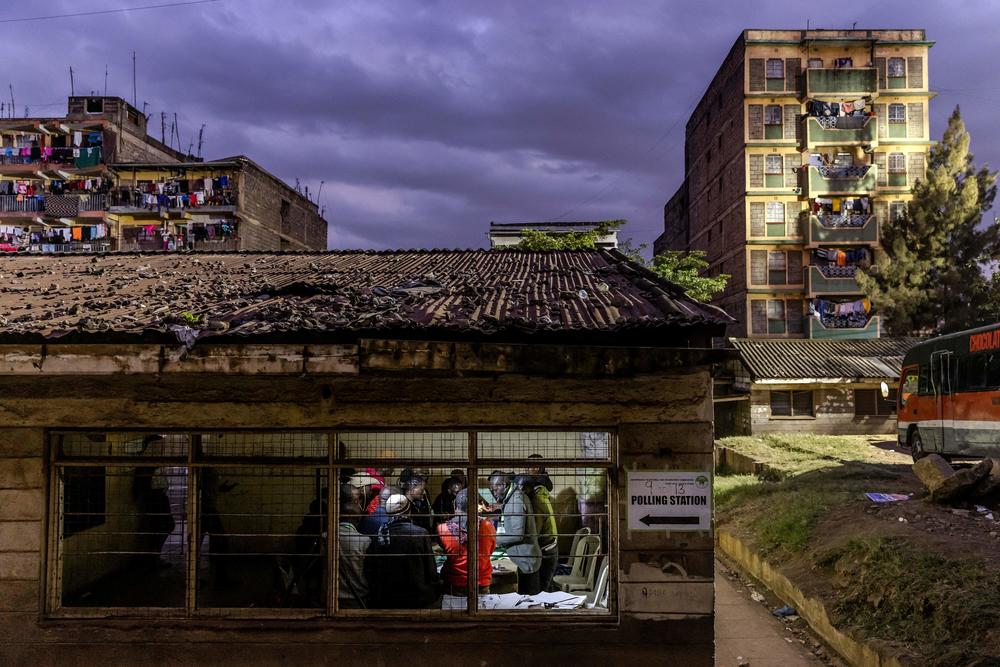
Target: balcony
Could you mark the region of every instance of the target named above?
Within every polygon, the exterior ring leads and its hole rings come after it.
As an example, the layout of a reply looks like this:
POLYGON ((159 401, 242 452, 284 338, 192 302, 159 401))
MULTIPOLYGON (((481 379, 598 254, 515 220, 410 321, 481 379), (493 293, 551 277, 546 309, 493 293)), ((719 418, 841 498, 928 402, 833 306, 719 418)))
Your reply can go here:
POLYGON ((160 196, 131 188, 116 188, 109 193, 108 203, 112 212, 121 213, 155 212, 159 214, 165 211, 202 210, 206 212, 236 212, 237 196, 235 190, 228 188, 223 190, 201 191, 160 196), (200 194, 202 203, 197 203, 200 194))
POLYGON ((42 216, 52 218, 67 217, 71 218, 83 214, 93 213, 98 217, 102 216, 107 207, 107 199, 105 193, 81 194, 68 195, 56 194, 30 195, 0 195, 0 213, 16 215, 21 213, 25 216, 42 216))
POLYGON ((86 252, 108 252, 114 250, 114 241, 110 239, 97 240, 84 242, 50 243, 32 243, 27 246, 26 252, 31 253, 63 253, 86 252))
POLYGON ((840 95, 847 97, 860 97, 877 94, 877 70, 873 68, 842 68, 838 69, 820 68, 810 68, 805 71, 805 97, 840 95))
POLYGON ((807 316, 807 335, 809 339, 824 340, 872 339, 878 338, 880 334, 880 316, 871 316, 862 327, 828 327, 818 318, 814 316, 807 316))
POLYGON ((877 145, 877 121, 875 117, 859 117, 847 116, 821 119, 813 116, 807 116, 802 119, 803 128, 802 136, 806 149, 810 150, 822 146, 847 146, 860 144, 877 145), (835 123, 834 127, 824 127, 824 123, 835 123))
POLYGON ((821 295, 858 295, 863 294, 855 278, 856 267, 850 266, 839 266, 823 267, 812 265, 804 268, 804 278, 805 290, 809 298, 821 295))
POLYGON ((818 167, 809 165, 804 173, 804 194, 807 199, 823 196, 838 195, 858 195, 871 193, 875 190, 876 182, 876 167, 872 165, 845 167, 818 167))
POLYGON ((821 245, 876 245, 879 240, 879 227, 877 218, 873 215, 861 216, 821 216, 811 215, 807 226, 805 243, 809 247, 817 247, 821 245))
POLYGON ((98 166, 102 163, 103 154, 100 146, 75 148, 52 147, 32 148, 0 148, 0 166, 5 171, 21 172, 42 169, 85 169, 98 166))

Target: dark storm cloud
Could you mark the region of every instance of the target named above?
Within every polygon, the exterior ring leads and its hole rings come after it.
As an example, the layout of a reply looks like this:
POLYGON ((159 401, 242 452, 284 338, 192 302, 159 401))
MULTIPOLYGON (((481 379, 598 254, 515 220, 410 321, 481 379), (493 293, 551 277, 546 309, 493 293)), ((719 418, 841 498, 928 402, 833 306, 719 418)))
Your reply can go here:
MULTIPOLYGON (((289 182, 298 179, 315 194, 324 180, 322 198, 336 247, 482 246, 489 221, 628 218, 630 234, 649 243, 662 229, 662 206, 683 178, 683 134, 686 118, 741 30, 747 27, 851 27, 924 27, 938 44, 931 52, 930 82, 941 94, 932 105, 932 133, 937 138, 954 104, 961 102, 978 160, 999 163, 992 111, 1000 86, 993 71, 999 48, 984 26, 996 25, 997 11, 984 3, 881 2, 855 5, 790 2, 706 4, 644 0, 610 3, 563 0, 508 2, 429 1, 332 3, 302 0, 227 0, 209 5, 9 25, 0 49, 20 107, 30 102, 32 115, 61 113, 68 88, 68 65, 77 72, 77 91, 103 90, 105 64, 110 65, 109 92, 131 98, 131 50, 139 52, 139 107, 146 100, 154 135, 159 133, 159 111, 178 114, 183 148, 195 141, 200 124, 206 123, 206 158, 245 153, 289 182)), ((7 2, 0 18, 38 15, 37 3, 7 2)), ((76 2, 47 3, 45 15, 81 10, 76 2)), ((108 0, 93 9, 146 4, 108 0)))

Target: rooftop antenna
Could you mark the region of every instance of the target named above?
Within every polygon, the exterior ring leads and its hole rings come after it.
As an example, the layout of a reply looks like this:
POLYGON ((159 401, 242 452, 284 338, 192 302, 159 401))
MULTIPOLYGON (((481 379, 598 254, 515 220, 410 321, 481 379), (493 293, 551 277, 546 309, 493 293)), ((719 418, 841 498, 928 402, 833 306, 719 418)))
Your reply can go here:
POLYGON ((136 81, 136 53, 137 52, 133 51, 133 107, 137 106, 136 81))
POLYGON ((166 144, 166 135, 165 137, 166 127, 165 123, 166 117, 166 112, 161 111, 161 143, 166 144))
POLYGON ((30 117, 29 108, 28 106, 25 106, 25 110, 24 115, 25 118, 29 118, 30 117))
POLYGON ((104 83, 104 93, 103 93, 106 98, 107 95, 107 88, 108 72, 108 68, 107 63, 105 68, 104 83))
POLYGON ((201 158, 202 156, 203 135, 205 127, 205 124, 202 124, 198 135, 198 148, 197 157, 201 158))
POLYGON ((170 142, 168 142, 167 146, 173 147, 175 130, 175 126, 174 122, 172 122, 170 132, 170 142))
POLYGON ((173 115, 174 118, 173 123, 175 130, 177 142, 177 150, 180 151, 181 149, 182 142, 179 131, 179 125, 176 111, 173 115))
POLYGON ((74 74, 72 66, 69 67, 69 72, 71 84, 71 96, 75 96, 75 89, 74 74))
POLYGON ((142 109, 142 114, 146 119, 148 122, 149 117, 146 113, 146 109, 148 105, 148 102, 144 100, 143 106, 142 109))
POLYGON ((319 204, 322 193, 323 187, 325 183, 325 180, 321 180, 317 196, 317 200, 316 201, 317 205, 319 204))
POLYGON ((14 112, 15 106, 14 97, 13 93, 12 84, 9 84, 10 97, 11 101, 10 110, 10 117, 13 118, 15 111, 14 112))
POLYGON ((857 22, 855 20, 852 25, 852 31, 856 29, 857 22))

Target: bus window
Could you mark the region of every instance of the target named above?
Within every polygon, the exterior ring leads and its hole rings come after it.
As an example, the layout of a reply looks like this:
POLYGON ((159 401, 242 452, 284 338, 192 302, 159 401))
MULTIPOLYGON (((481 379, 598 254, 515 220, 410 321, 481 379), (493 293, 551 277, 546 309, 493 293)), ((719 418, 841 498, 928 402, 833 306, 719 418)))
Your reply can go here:
POLYGON ((1000 389, 1000 353, 993 353, 989 355, 986 365, 986 383, 987 387, 995 389, 1000 389))
POLYGON ((927 364, 923 364, 919 367, 918 388, 917 395, 931 395, 933 392, 932 386, 930 380, 930 366, 927 364))
POLYGON ((988 358, 986 354, 975 354, 963 359, 963 388, 967 390, 976 391, 981 391, 987 387, 987 368, 988 358))
POLYGON ((900 395, 900 405, 905 406, 913 394, 917 393, 918 389, 918 367, 913 367, 905 369, 901 385, 902 387, 900 395))

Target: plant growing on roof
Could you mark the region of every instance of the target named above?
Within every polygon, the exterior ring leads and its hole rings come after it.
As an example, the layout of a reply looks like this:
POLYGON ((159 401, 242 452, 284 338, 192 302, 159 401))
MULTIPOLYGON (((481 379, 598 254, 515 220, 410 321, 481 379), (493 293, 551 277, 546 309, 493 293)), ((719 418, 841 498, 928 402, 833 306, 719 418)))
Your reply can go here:
POLYGON ((202 317, 193 313, 189 311, 185 311, 180 314, 180 318, 183 323, 190 326, 194 326, 200 324, 202 321, 202 317))
MULTIPOLYGON (((646 247, 645 243, 636 246, 629 237, 621 242, 618 250, 631 260, 650 269, 659 276, 681 287, 690 298, 707 303, 724 289, 731 275, 702 276, 709 266, 703 251, 668 251, 655 256, 650 264, 642 254, 646 247)), ((625 225, 627 221, 623 219, 603 221, 590 231, 555 234, 548 232, 526 229, 522 230, 522 240, 516 247, 520 249, 541 251, 552 250, 579 250, 596 249, 599 238, 625 225)))

